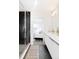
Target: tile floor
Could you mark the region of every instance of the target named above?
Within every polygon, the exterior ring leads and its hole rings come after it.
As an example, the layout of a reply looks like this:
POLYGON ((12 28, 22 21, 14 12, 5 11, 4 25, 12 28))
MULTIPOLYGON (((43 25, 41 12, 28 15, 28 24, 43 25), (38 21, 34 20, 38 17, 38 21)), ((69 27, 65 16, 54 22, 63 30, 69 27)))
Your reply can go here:
POLYGON ((42 41, 36 41, 35 40, 34 45, 31 45, 27 53, 24 58, 25 59, 52 59, 45 45, 42 41))

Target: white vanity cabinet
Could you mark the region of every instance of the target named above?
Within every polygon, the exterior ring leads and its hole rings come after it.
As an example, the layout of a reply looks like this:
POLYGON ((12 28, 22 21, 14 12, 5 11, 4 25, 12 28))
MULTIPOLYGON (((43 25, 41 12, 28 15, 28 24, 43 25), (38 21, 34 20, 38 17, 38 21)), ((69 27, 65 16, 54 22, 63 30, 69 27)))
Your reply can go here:
POLYGON ((55 36, 49 33, 45 33, 44 40, 45 43, 47 47, 52 58, 53 59, 59 59, 59 48, 58 37, 55 36))

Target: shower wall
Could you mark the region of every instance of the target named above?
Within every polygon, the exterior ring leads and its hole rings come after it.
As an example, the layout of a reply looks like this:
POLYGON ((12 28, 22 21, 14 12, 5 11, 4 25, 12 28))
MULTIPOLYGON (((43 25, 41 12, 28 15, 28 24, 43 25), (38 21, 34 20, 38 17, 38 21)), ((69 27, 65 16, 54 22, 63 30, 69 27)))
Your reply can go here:
POLYGON ((26 44, 30 43, 30 12, 24 11, 19 11, 19 44, 26 44))

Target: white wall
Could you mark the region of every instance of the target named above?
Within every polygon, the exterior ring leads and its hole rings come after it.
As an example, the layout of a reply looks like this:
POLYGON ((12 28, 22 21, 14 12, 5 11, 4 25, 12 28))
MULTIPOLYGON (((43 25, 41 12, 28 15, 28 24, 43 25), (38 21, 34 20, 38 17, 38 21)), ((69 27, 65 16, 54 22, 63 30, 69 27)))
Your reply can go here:
POLYGON ((50 32, 58 28, 59 28, 59 18, 58 11, 56 12, 58 13, 52 16, 51 15, 47 17, 45 17, 45 23, 44 21, 45 25, 45 29, 46 31, 50 31, 50 32))
POLYGON ((38 17, 31 15, 31 34, 32 44, 34 40, 33 38, 36 37, 42 37, 42 36, 41 32, 39 35, 39 32, 43 31, 44 31, 44 21, 42 17, 38 17), (41 30, 42 31, 40 31, 40 30, 41 30))

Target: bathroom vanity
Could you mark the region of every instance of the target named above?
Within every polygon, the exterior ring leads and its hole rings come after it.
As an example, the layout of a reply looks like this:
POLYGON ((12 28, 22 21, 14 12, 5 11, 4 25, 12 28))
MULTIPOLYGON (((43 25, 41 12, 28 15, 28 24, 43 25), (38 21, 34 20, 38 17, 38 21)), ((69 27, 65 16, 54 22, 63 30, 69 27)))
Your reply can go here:
POLYGON ((44 35, 44 41, 47 47, 52 58, 53 59, 59 59, 59 40, 58 36, 52 33, 48 32, 49 33, 45 32, 44 35))

